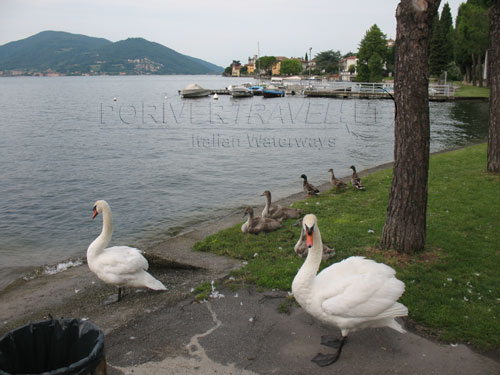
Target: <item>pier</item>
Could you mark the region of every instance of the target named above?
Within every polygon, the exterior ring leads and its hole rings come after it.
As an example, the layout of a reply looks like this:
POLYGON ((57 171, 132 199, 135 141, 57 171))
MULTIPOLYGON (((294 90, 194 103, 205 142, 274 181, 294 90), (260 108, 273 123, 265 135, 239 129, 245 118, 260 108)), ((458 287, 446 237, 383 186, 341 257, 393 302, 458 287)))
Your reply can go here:
MULTIPOLYGON (((309 97, 349 98, 368 99, 392 99, 394 92, 394 88, 393 83, 373 83, 359 82, 317 81, 305 80, 290 82, 283 80, 283 83, 277 86, 280 89, 285 90, 287 95, 303 95, 309 97)), ((450 101, 455 100, 455 93, 456 87, 450 84, 443 85, 429 84, 429 101, 450 101)), ((222 89, 211 89, 211 94, 224 95, 231 95, 231 92, 226 88, 222 89)))
MULTIPOLYGON (((322 97, 345 98, 376 99, 392 99, 394 92, 394 88, 393 83, 384 83, 338 82, 334 82, 321 85, 316 84, 304 89, 303 94, 309 97, 322 97)), ((439 85, 429 84, 429 101, 447 101, 454 100, 456 88, 452 85, 439 85)))

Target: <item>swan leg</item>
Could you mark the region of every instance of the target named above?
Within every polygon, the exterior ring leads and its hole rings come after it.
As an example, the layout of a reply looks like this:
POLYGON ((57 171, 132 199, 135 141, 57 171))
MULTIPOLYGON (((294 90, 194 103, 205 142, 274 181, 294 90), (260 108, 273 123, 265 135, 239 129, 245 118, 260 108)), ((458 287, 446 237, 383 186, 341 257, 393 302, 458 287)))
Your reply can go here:
MULTIPOLYGON (((317 364, 318 366, 323 367, 328 366, 336 362, 339 358, 344 344, 347 337, 348 336, 344 336, 341 340, 339 340, 337 352, 332 354, 326 354, 318 353, 311 361, 317 364)), ((322 336, 322 345, 323 343, 325 345, 323 341, 324 341, 322 336)))
POLYGON ((114 294, 110 296, 109 297, 109 298, 105 300, 104 304, 107 305, 119 302, 122 298, 123 296, 123 292, 121 287, 119 287, 118 290, 118 294, 114 294))

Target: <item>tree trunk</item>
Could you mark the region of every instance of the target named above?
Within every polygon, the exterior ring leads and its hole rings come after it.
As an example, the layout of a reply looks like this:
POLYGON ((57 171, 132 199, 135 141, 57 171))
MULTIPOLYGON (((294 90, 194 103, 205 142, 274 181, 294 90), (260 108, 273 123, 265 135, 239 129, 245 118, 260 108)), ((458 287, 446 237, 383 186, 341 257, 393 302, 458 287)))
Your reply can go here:
POLYGON ((483 87, 483 76, 482 61, 482 57, 480 54, 478 57, 478 63, 479 87, 483 87))
POLYGON ((470 83, 471 81, 470 67, 468 64, 466 67, 466 76, 465 81, 466 83, 470 83))
POLYGON ((473 86, 475 86, 477 85, 476 76, 476 67, 477 69, 475 55, 476 54, 472 53, 472 82, 473 86))
POLYGON ((383 230, 381 244, 382 248, 394 248, 400 252, 411 253, 424 248, 426 232, 427 189, 429 158, 430 123, 429 118, 428 87, 429 76, 428 69, 429 45, 433 21, 441 0, 401 0, 396 11, 397 22, 394 89, 396 106, 395 131, 394 168, 386 220, 383 230))
POLYGON ((489 116, 488 148, 487 155, 487 170, 490 172, 500 173, 500 64, 498 63, 500 60, 500 0, 493 0, 489 12, 489 22, 490 26, 489 31, 488 62, 488 73, 490 85, 489 116))

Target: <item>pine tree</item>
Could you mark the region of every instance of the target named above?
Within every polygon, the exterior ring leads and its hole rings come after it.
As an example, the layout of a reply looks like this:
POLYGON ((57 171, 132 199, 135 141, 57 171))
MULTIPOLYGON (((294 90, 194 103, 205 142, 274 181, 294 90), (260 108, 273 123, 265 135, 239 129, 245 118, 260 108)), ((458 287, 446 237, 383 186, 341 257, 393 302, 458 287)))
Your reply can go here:
POLYGON ((357 82, 373 82, 371 79, 379 76, 379 72, 383 71, 383 66, 386 60, 388 51, 386 34, 385 36, 376 24, 368 30, 360 44, 360 46, 357 57, 358 57, 358 69, 357 82), (372 59, 371 64, 368 63, 372 57, 376 53, 378 54, 378 58, 372 59), (373 68, 375 72, 374 72, 373 76, 371 72, 373 68), (379 64, 374 64, 376 60, 379 64))
POLYGON ((453 48, 453 21, 449 4, 445 3, 442 10, 440 18, 440 27, 442 31, 444 38, 443 45, 443 49, 445 53, 446 59, 447 64, 451 63, 454 59, 453 48))
POLYGON ((400 252, 411 253, 424 248, 426 237, 426 219, 429 157, 430 130, 428 94, 428 71, 429 47, 433 19, 437 13, 440 0, 430 0, 419 2, 408 0, 401 0, 396 12, 397 23, 394 94, 397 107, 395 122, 394 168, 386 219, 381 239, 381 247, 386 248, 394 248, 400 252))
POLYGON ((443 28, 441 23, 437 14, 436 15, 433 22, 432 31, 430 42, 429 61, 429 70, 431 75, 439 76, 446 68, 448 64, 447 57, 447 52, 445 48, 445 36, 443 28))

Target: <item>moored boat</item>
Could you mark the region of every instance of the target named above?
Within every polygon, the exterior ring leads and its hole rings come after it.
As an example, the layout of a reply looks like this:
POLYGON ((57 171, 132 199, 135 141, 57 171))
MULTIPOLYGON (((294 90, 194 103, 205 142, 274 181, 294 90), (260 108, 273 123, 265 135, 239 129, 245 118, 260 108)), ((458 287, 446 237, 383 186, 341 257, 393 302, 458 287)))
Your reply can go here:
POLYGON ((253 92, 246 87, 241 85, 237 85, 239 86, 231 86, 228 88, 230 92, 234 99, 235 98, 249 97, 253 96, 253 92))
POLYGON ((190 84, 183 89, 179 92, 182 97, 187 98, 196 98, 203 97, 207 96, 211 94, 211 90, 205 89, 200 86, 197 84, 190 84))
POLYGON ((261 96, 263 95, 263 91, 264 87, 259 85, 255 85, 257 86, 251 86, 247 88, 251 91, 252 91, 254 96, 261 96))
POLYGON ((262 91, 264 98, 283 97, 285 96, 285 91, 281 89, 274 87, 269 87, 267 88, 262 90, 262 91))

